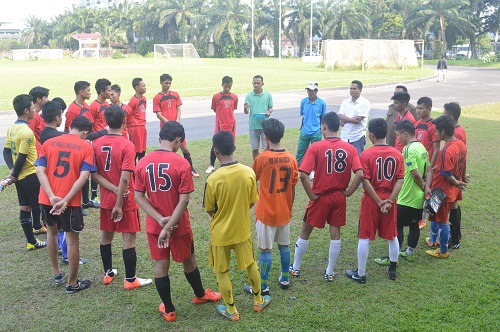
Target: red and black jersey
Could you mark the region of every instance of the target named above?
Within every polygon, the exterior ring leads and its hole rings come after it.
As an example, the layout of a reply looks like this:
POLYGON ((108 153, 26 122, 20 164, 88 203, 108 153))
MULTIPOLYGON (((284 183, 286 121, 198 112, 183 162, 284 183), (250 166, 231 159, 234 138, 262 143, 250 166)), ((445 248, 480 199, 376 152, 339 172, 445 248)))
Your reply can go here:
POLYGON ((427 151, 429 156, 429 159, 432 158, 433 152, 434 151, 433 144, 434 142, 438 142, 440 141, 437 137, 435 130, 435 126, 432 121, 434 120, 431 119, 425 122, 422 120, 418 120, 415 124, 415 136, 417 140, 423 144, 427 151))
MULTIPOLYGON (((194 186, 191 171, 191 167, 187 160, 171 151, 158 149, 149 153, 138 162, 135 173, 135 181, 134 190, 146 193, 149 201, 154 208, 163 216, 171 216, 179 201, 180 194, 187 194, 194 191, 194 186)), ((175 235, 181 235, 189 232, 191 228, 188 211, 186 208, 175 232, 175 235)), ((146 232, 154 234, 159 234, 162 229, 154 219, 147 215, 146 220, 146 232)))
POLYGON ((129 139, 128 128, 128 123, 132 122, 133 116, 131 107, 127 105, 122 103, 121 106, 125 113, 125 125, 122 132, 122 136, 126 137, 125 138, 129 139))
POLYGON ((147 101, 145 97, 143 96, 140 98, 134 95, 129 101, 128 106, 130 107, 132 116, 126 120, 129 126, 146 126, 146 115, 147 101))
POLYGON ((454 134, 455 138, 456 138, 460 140, 465 144, 466 144, 466 133, 464 129, 461 125, 457 125, 454 129, 454 134))
MULTIPOLYGON (((154 97, 153 102, 153 112, 159 112, 169 121, 177 121, 177 107, 182 105, 181 99, 178 93, 174 91, 169 91, 168 93, 164 94, 160 92, 154 97)), ((160 121, 160 128, 163 124, 160 121)))
POLYGON ((236 94, 230 93, 226 95, 220 92, 213 96, 212 101, 211 109, 215 111, 216 115, 215 129, 214 132, 217 132, 222 130, 233 131, 235 130, 236 124, 234 112, 237 108, 238 102, 238 98, 236 94))
POLYGON ((467 148, 464 142, 456 138, 455 140, 447 142, 445 144, 439 153, 435 172, 434 171, 431 187, 432 189, 437 187, 444 191, 446 195, 445 202, 454 202, 456 199, 460 191, 459 187, 453 185, 445 178, 448 176, 453 176, 459 181, 463 181, 463 173, 466 163, 467 148))
POLYGON ((93 120, 92 116, 89 111, 89 106, 88 104, 84 102, 82 106, 78 105, 74 100, 69 106, 66 112, 65 116, 65 120, 64 131, 68 133, 70 129, 73 121, 77 116, 84 116, 90 120, 92 122, 94 121, 93 120))
MULTIPOLYGON (((411 113, 407 109, 403 115, 402 117, 400 113, 397 114, 394 124, 395 126, 398 121, 406 119, 409 120, 414 124, 415 124, 415 119, 411 113)), ((395 148, 400 152, 402 152, 404 145, 401 144, 397 135, 396 136, 396 143, 395 148)))
POLYGON ((309 146, 299 168, 300 171, 310 174, 314 169, 315 173, 312 191, 317 195, 348 188, 351 177, 351 172, 354 172, 362 168, 359 159, 357 150, 350 144, 341 140, 339 137, 327 138, 321 141, 316 142, 309 146))
MULTIPOLYGON (((138 207, 134 200, 134 178, 133 173, 135 169, 135 158, 136 154, 134 144, 124 137, 112 134, 108 134, 100 138, 93 142, 93 146, 95 157, 95 163, 97 168, 97 172, 114 185, 119 186, 122 171, 126 171, 130 172, 130 179, 128 188, 129 192, 128 197, 123 202, 122 211, 136 210, 138 207)), ((117 199, 116 194, 100 186, 101 207, 105 209, 113 209, 117 199)))
POLYGON ((101 103, 96 100, 95 101, 91 103, 89 107, 89 111, 92 117, 93 121, 93 131, 96 132, 101 130, 105 128, 107 125, 106 121, 104 117, 104 113, 109 106, 109 102, 105 101, 101 103))
POLYGON ((366 150, 361 154, 360 158, 363 169, 365 179, 369 180, 375 191, 383 193, 391 193, 395 183, 398 179, 404 179, 404 174, 405 170, 404 163, 404 158, 401 152, 391 146, 383 144, 385 145, 376 145, 366 150))

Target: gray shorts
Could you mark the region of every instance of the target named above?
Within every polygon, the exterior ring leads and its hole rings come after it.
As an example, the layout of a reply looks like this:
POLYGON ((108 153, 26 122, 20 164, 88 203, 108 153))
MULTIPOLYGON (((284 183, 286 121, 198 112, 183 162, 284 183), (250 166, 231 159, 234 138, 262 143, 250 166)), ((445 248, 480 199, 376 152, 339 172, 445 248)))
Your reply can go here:
POLYGON ((258 130, 249 130, 250 139, 251 147, 252 150, 259 150, 259 143, 261 147, 261 148, 265 150, 266 144, 266 140, 265 142, 264 134, 262 129, 258 130))

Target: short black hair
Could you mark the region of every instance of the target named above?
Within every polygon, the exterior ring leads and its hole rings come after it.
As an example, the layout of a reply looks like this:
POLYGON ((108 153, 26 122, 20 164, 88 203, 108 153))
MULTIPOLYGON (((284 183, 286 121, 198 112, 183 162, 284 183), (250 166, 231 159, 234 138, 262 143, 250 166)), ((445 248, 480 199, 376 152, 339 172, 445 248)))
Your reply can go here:
POLYGON ((134 78, 132 81, 132 86, 134 89, 139 85, 142 80, 143 82, 143 79, 141 78, 134 78))
POLYGON ((49 93, 49 89, 40 86, 36 86, 30 90, 29 95, 31 95, 33 99, 33 101, 35 104, 38 98, 42 99, 44 97, 48 97, 49 93))
POLYGON ((263 76, 259 75, 256 75, 252 78, 255 79, 261 79, 262 82, 264 82, 263 76))
POLYGON ((444 131, 446 136, 453 136, 454 134, 455 123, 452 117, 448 115, 442 115, 432 121, 435 126, 436 131, 440 131, 438 132, 444 131))
POLYGON ((61 115, 62 111, 61 104, 56 101, 49 101, 42 106, 42 116, 44 120, 46 123, 50 123, 54 121, 57 116, 61 115))
POLYGON ((233 154, 235 147, 234 138, 232 134, 228 131, 226 131, 222 130, 214 134, 212 141, 214 149, 216 149, 224 156, 229 156, 233 154))
POLYGON ((277 119, 273 118, 271 118, 268 120, 263 122, 262 124, 264 135, 273 143, 279 143, 283 137, 284 135, 285 127, 283 123, 277 119))
POLYGON ((408 92, 407 88, 405 86, 401 85, 397 85, 396 88, 397 89, 402 89, 404 93, 405 92, 408 92))
POLYGON ((92 130, 92 123, 89 119, 84 116, 78 116, 72 121, 71 128, 72 129, 76 129, 81 132, 82 131, 86 131, 91 132, 92 130))
POLYGON ((418 99, 417 104, 423 104, 428 108, 432 108, 432 99, 429 97, 422 97, 418 99))
POLYGON ((321 121, 322 125, 324 123, 331 132, 338 132, 338 131, 340 127, 340 120, 338 114, 332 111, 327 113, 322 117, 321 121))
POLYGON ((352 84, 356 84, 361 91, 363 88, 363 83, 360 81, 358 80, 354 80, 350 83, 352 84))
POLYGON ((113 85, 111 85, 111 90, 115 91, 116 92, 119 94, 121 94, 121 87, 119 85, 115 84, 113 85))
POLYGON ((17 96, 16 96, 13 101, 13 106, 17 116, 21 116, 23 115, 25 110, 30 108, 33 101, 33 97, 30 95, 26 94, 22 94, 17 96))
POLYGON ((386 120, 381 118, 377 118, 369 121, 368 127, 368 131, 373 134, 374 134, 377 139, 384 139, 387 135, 388 126, 386 120))
POLYGON ((90 87, 90 83, 86 81, 76 81, 74 85, 74 90, 75 94, 77 94, 81 91, 86 89, 86 88, 90 87))
POLYGON ((166 140, 172 142, 178 137, 182 138, 181 139, 181 142, 183 142, 185 138, 185 132, 184 128, 181 124, 176 121, 168 121, 163 124, 163 125, 160 131, 159 136, 161 140, 166 140))
POLYGON ((160 82, 168 81, 172 81, 173 79, 171 75, 167 74, 162 74, 160 77, 160 82))
POLYGON ((67 106, 67 105, 63 99, 59 97, 56 97, 51 100, 54 102, 56 102, 60 104, 61 108, 62 111, 66 110, 67 106))
POLYGON ((98 79, 95 84, 95 87, 97 94, 100 94, 101 92, 106 90, 108 86, 111 86, 111 81, 107 80, 109 79, 101 78, 103 79, 98 79))
POLYGON ((106 122, 111 129, 119 129, 123 123, 125 117, 125 113, 121 106, 116 105, 112 103, 104 112, 104 117, 106 121, 106 122))
POLYGON ((445 103, 444 105, 444 109, 448 115, 449 115, 455 120, 453 121, 458 121, 461 115, 461 108, 458 102, 452 102, 448 103, 445 103))
POLYGON ((229 83, 233 83, 233 81, 232 77, 226 76, 225 75, 222 79, 222 84, 229 83))
POLYGON ((416 135, 415 134, 415 127, 413 123, 409 120, 408 119, 404 119, 397 122, 396 123, 395 127, 395 131, 400 132, 406 132, 412 136, 416 135))
POLYGON ((391 98, 391 100, 399 101, 408 105, 408 104, 410 100, 410 95, 406 92, 396 92, 391 98))

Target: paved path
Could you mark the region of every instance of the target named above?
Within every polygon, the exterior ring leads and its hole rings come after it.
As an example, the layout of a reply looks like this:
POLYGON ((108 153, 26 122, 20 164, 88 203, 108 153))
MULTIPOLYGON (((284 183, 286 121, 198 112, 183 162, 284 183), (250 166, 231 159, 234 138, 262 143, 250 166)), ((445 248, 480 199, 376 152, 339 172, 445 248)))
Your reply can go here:
MULTIPOLYGON (((415 104, 417 99, 423 96, 430 96, 433 100, 434 108, 442 108, 445 102, 458 101, 463 106, 474 105, 495 102, 500 102, 500 69, 486 69, 449 66, 446 82, 436 82, 435 77, 404 83, 412 97, 411 101, 415 104)), ((183 98, 182 123, 186 130, 187 140, 193 140, 213 137, 215 114, 210 109, 211 97, 197 97, 183 98)), ((304 90, 273 92, 274 110, 273 117, 280 119, 287 128, 295 128, 300 126, 299 108, 300 100, 307 96, 304 90)), ((362 95, 370 101, 372 106, 370 118, 384 117, 396 84, 397 83, 379 84, 372 86, 365 86, 362 95)), ((340 103, 349 96, 348 87, 322 89, 320 86, 318 96, 326 101, 328 110, 338 111, 340 103)), ((148 146, 158 144, 159 125, 156 116, 152 111, 152 100, 154 91, 147 92, 148 104, 147 126, 148 130, 148 146)), ((243 113, 243 105, 245 94, 238 95, 240 102, 239 108, 236 112, 237 130, 238 135, 248 133, 248 116, 243 113)), ((15 112, 0 112, 0 143, 2 148, 5 141, 6 130, 16 119, 15 112)), ((0 154, 0 164, 4 164, 3 155, 0 154)), ((361 77, 352 77, 362 81, 362 74, 361 77)), ((253 88, 249 84, 249 91, 253 88)), ((305 87, 308 82, 304 82, 305 87)))

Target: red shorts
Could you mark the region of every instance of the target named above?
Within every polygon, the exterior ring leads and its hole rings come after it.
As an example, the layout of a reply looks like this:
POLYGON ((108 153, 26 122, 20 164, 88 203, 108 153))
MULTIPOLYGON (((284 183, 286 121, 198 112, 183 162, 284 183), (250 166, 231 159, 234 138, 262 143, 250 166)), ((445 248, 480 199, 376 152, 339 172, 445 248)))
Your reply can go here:
POLYGON ((150 249, 150 255, 151 259, 155 261, 160 260, 166 260, 170 259, 170 252, 172 255, 172 257, 175 262, 182 262, 194 253, 194 241, 192 232, 191 232, 178 236, 172 236, 169 240, 169 247, 165 248, 158 248, 158 238, 159 234, 147 233, 149 249, 150 249))
POLYGON ((134 143, 136 149, 136 153, 141 153, 146 151, 147 133, 147 131, 146 126, 129 126, 128 130, 129 138, 132 143, 134 143))
POLYGON ((463 200, 462 190, 460 190, 457 196, 456 200, 459 201, 463 200))
MULTIPOLYGON (((374 240, 377 232, 379 237, 386 240, 392 240, 397 234, 397 205, 394 203, 391 209, 387 214, 383 214, 375 201, 368 195, 363 195, 361 203, 359 222, 359 230, 358 237, 361 239, 367 239, 374 240)), ((381 197, 382 199, 386 199, 390 196, 390 192, 385 197, 381 197)))
POLYGON ((435 215, 431 215, 429 218, 430 221, 434 221, 440 223, 447 223, 449 219, 449 213, 451 208, 453 204, 453 202, 443 202, 442 204, 435 215))
POLYGON ((346 225, 346 197, 341 190, 321 195, 316 201, 310 201, 306 208, 303 220, 313 227, 320 228, 324 228, 327 222, 330 226, 340 227, 346 225))
POLYGON ((100 208, 100 230, 105 231, 111 232, 126 233, 136 233, 141 231, 141 227, 139 209, 127 211, 123 211, 123 215, 122 219, 118 222, 114 222, 111 216, 112 210, 100 208))
POLYGON ((215 129, 214 134, 218 132, 223 130, 227 131, 231 133, 233 137, 235 142, 236 142, 236 123, 235 125, 231 127, 233 128, 225 129, 218 129, 217 131, 217 127, 216 130, 215 129))

